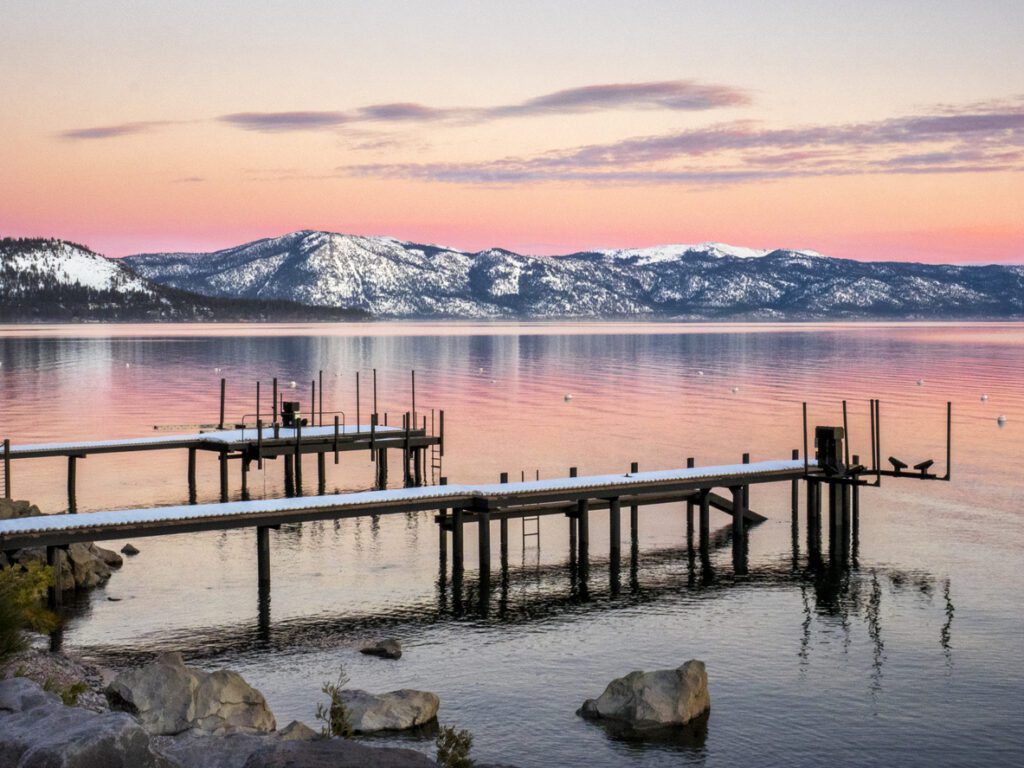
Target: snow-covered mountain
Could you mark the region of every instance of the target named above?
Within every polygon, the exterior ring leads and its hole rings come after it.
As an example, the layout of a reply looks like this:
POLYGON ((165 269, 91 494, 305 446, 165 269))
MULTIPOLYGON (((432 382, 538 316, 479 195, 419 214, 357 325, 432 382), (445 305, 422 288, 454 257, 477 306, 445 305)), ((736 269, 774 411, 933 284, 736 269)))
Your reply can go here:
POLYGON ((496 248, 475 253, 387 238, 303 231, 206 254, 181 253, 140 255, 124 259, 139 275, 161 284, 208 295, 254 299, 282 299, 310 305, 359 308, 379 317, 670 317, 696 319, 997 318, 1024 317, 1024 266, 957 266, 852 261, 826 257, 813 251, 759 250, 716 243, 583 252, 553 257, 532 257, 496 248))
POLYGON ((81 245, 54 239, 4 239, 0 240, 0 322, 95 320, 170 321, 175 320, 348 319, 354 315, 351 311, 318 307, 312 308, 280 301, 252 301, 195 294, 152 282, 136 273, 127 262, 106 258, 81 245))

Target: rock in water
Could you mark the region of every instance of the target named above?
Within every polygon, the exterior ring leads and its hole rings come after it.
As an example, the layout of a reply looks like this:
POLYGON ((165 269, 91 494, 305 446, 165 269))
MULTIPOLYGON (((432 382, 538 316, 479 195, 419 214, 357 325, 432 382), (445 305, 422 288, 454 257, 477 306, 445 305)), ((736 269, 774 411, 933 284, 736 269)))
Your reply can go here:
POLYGON ((701 660, 690 660, 677 669, 647 672, 635 671, 622 678, 612 680, 599 698, 586 700, 577 714, 589 719, 605 719, 624 723, 639 731, 672 726, 682 726, 709 710, 710 703, 705 666, 701 660))
POLYGON ((311 741, 320 738, 320 734, 315 731, 304 723, 300 721, 293 721, 276 732, 277 737, 283 741, 311 741))
POLYGON ((185 665, 180 653, 162 654, 150 665, 121 673, 109 686, 108 693, 116 705, 136 714, 148 732, 154 734, 176 734, 192 728, 203 733, 219 735, 233 733, 265 733, 275 730, 276 722, 262 695, 235 672, 224 670, 208 673, 185 665))
POLYGON ((121 553, 127 556, 133 556, 139 554, 140 551, 133 545, 131 543, 127 543, 121 548, 121 553))
POLYGON ((348 711, 353 730, 359 733, 367 733, 389 730, 406 730, 435 720, 440 703, 437 695, 427 692, 405 689, 379 695, 374 695, 362 690, 353 689, 341 691, 341 698, 348 711))
POLYGON ((402 650, 400 642, 395 639, 385 639, 364 646, 359 650, 363 654, 370 655, 390 659, 399 659, 402 655, 402 650))

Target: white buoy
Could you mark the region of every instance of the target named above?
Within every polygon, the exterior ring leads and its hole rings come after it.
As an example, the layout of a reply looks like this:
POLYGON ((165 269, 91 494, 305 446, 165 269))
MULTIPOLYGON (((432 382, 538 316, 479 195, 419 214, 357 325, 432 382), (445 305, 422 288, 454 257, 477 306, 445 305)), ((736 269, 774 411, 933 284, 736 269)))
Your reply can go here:
POLYGON ((703 370, 698 370, 697 373, 698 376, 704 376, 705 374, 703 370))
POLYGON ((999 415, 996 420, 998 425, 1001 427, 1005 426, 1007 419, 1005 415, 999 415))
POLYGON ((987 402, 989 398, 989 396, 988 395, 983 393, 980 397, 981 402, 987 402))
POLYGON ((293 388, 292 389, 296 388, 297 385, 295 381, 294 380, 289 382, 289 388, 293 388))
POLYGON ((923 386, 925 382, 924 381, 923 379, 919 379, 916 381, 916 385, 920 387, 921 386, 923 386))
POLYGON ((484 373, 484 369, 483 367, 479 367, 478 370, 479 373, 484 373))
POLYGON ((738 393, 739 389, 738 387, 732 387, 730 391, 734 394, 738 393))
POLYGON ((570 393, 566 393, 564 396, 564 401, 570 401, 573 399, 573 395, 570 393))
POLYGON ((126 363, 125 366, 126 368, 130 368, 131 366, 131 364, 130 363, 126 363))
POLYGON ((222 369, 219 367, 217 367, 214 369, 215 373, 220 373, 222 369))

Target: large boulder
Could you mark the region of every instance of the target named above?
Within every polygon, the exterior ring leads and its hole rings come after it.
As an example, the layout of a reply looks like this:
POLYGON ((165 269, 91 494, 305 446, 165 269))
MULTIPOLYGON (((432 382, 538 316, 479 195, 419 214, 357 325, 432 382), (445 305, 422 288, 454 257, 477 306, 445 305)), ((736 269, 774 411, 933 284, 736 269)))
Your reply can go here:
POLYGON ((402 648, 400 642, 395 639, 385 639, 367 644, 360 648, 361 653, 367 655, 375 656, 388 659, 400 659, 402 655, 402 648))
POLYGON ((56 695, 45 693, 38 684, 23 677, 0 681, 0 765, 22 768, 166 768, 167 762, 151 749, 149 734, 127 713, 95 713, 76 707, 65 707, 56 695))
POLYGON ((236 673, 226 670, 209 673, 185 665, 180 653, 168 653, 160 656, 151 664, 121 673, 109 686, 108 694, 115 705, 137 715, 147 731, 153 734, 175 734, 191 729, 210 734, 247 733, 265 733, 275 730, 275 720, 263 696, 236 673))
POLYGON ((0 498, 0 520, 5 520, 26 517, 38 516, 42 514, 38 507, 25 500, 16 500, 0 498))
POLYGON ((698 660, 691 660, 676 669, 647 672, 635 671, 622 678, 612 680, 599 698, 586 700, 577 714, 589 719, 608 720, 625 724, 636 730, 646 730, 685 725, 709 710, 710 702, 705 664, 698 660))
POLYGON ((410 729, 433 721, 436 717, 440 702, 436 694, 408 689, 400 690, 378 695, 357 689, 349 689, 341 692, 341 699, 347 710, 353 730, 358 733, 369 733, 381 731, 410 729))

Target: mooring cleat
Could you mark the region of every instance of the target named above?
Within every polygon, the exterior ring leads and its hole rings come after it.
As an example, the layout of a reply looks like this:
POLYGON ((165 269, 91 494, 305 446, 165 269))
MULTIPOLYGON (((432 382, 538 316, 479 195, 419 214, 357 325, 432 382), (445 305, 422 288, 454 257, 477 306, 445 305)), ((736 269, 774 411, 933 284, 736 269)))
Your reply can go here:
POLYGON ((930 459, 914 465, 914 469, 921 472, 922 475, 926 475, 929 469, 934 465, 934 459, 930 459))
POLYGON ((909 465, 892 456, 889 456, 888 460, 894 469, 897 474, 903 470, 907 469, 909 465))

